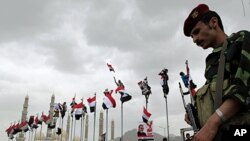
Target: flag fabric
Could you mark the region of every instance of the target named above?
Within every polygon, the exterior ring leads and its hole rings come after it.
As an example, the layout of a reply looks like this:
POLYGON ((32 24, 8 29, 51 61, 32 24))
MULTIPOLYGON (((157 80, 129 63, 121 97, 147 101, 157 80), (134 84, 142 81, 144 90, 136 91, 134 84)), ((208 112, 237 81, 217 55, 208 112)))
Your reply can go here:
POLYGON ((50 115, 47 116, 42 113, 42 117, 41 115, 42 119, 42 121, 46 124, 48 125, 49 124, 52 122, 52 117, 51 119, 50 115))
POLYGON ((28 123, 27 121, 22 121, 19 127, 21 130, 22 131, 27 132, 29 130, 28 123))
POLYGON ((74 105, 73 109, 74 109, 75 113, 75 117, 77 121, 78 120, 82 117, 83 113, 83 108, 84 106, 82 102, 81 103, 74 105))
POLYGON ((14 129, 16 125, 14 124, 12 125, 7 129, 4 131, 7 132, 7 135, 9 139, 14 139, 14 129))
POLYGON ((148 121, 151 115, 151 112, 150 114, 144 106, 143 111, 143 115, 142 116, 143 122, 148 123, 148 121))
POLYGON ((104 110, 108 109, 112 107, 115 108, 116 106, 116 102, 114 98, 113 99, 112 94, 113 90, 110 91, 110 92, 106 89, 104 93, 105 95, 105 97, 104 97, 102 106, 104 110))
POLYGON ((108 69, 109 67, 110 73, 112 70, 115 74, 115 71, 111 64, 107 63, 108 69))
POLYGON ((13 129, 13 133, 11 134, 15 135, 17 133, 22 131, 20 128, 20 123, 17 123, 14 127, 13 129))
POLYGON ((132 96, 128 94, 125 90, 122 90, 118 92, 121 94, 120 101, 123 103, 128 101, 131 100, 132 96))
POLYGON ((63 119, 67 110, 67 106, 65 101, 62 105, 61 103, 59 108, 60 108, 61 119, 62 118, 63 119))
POLYGON ((38 126, 35 121, 35 118, 32 114, 29 119, 28 124, 31 130, 39 128, 38 127, 38 126))
POLYGON ((70 103, 71 109, 72 107, 73 109, 74 105, 78 104, 75 102, 75 95, 72 99, 71 105, 70 103))
POLYGON ((95 112, 96 104, 96 96, 95 96, 91 98, 90 97, 87 99, 90 109, 91 114, 93 112, 95 112))
POLYGON ((142 91, 142 95, 148 95, 152 93, 151 90, 151 88, 148 84, 147 76, 143 81, 139 81, 138 84, 139 86, 142 91))
POLYGON ((34 117, 35 116, 31 115, 28 122, 28 124, 32 129, 32 125, 34 122, 34 117))
POLYGON ((39 120, 38 116, 38 114, 35 119, 35 124, 38 124, 36 125, 41 124, 42 124, 42 118, 41 116, 39 120))
POLYGON ((116 93, 125 89, 124 85, 122 85, 118 86, 115 90, 115 94, 116 93))
POLYGON ((59 135, 62 133, 61 130, 61 128, 57 128, 56 134, 59 135))

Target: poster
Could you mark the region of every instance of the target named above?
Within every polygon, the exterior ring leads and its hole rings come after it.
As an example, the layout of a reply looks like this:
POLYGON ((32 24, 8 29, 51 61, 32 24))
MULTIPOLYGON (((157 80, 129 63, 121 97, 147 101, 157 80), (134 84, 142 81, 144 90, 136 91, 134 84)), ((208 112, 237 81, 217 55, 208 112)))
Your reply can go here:
POLYGON ((137 135, 138 141, 150 140, 154 140, 153 127, 153 121, 150 121, 147 123, 142 122, 138 123, 137 130, 137 135))

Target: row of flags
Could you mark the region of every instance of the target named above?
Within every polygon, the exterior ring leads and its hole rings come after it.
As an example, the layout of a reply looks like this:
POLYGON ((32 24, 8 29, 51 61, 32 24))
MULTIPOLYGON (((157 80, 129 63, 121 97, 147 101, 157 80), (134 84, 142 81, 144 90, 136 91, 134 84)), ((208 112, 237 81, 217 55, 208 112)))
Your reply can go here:
MULTIPOLYGON (((60 117, 60 114, 62 119, 65 115, 66 110, 67 112, 67 106, 65 101, 63 104, 57 103, 55 104, 54 109, 54 113, 53 117, 47 116, 42 113, 41 117, 39 119, 38 114, 36 117, 32 115, 29 120, 30 121, 23 121, 23 122, 11 125, 6 131, 9 138, 13 138, 13 136, 17 133, 22 131, 26 132, 30 130, 37 129, 39 124, 45 123, 48 127, 52 129, 55 128, 56 120, 56 119, 60 117)), ((114 90, 110 90, 106 89, 105 88, 104 95, 102 106, 104 110, 111 108, 115 108, 116 106, 116 100, 113 98, 112 93, 118 93, 121 95, 120 99, 121 103, 127 102, 127 101, 131 100, 132 96, 125 91, 125 87, 123 84, 120 80, 116 81, 115 77, 114 76, 114 80, 117 86, 118 87, 114 90)), ((74 96, 70 105, 71 107, 71 114, 75 113, 75 119, 78 120, 82 117, 87 113, 87 107, 83 104, 83 100, 82 98, 80 103, 76 103, 75 98, 74 96)), ((145 79, 139 82, 138 83, 138 84, 142 91, 142 95, 146 95, 149 96, 152 92, 151 93, 151 88, 148 84, 147 76, 145 79)), ((191 94, 195 93, 195 90, 194 90, 196 86, 193 82, 192 84, 192 79, 189 73, 189 68, 187 63, 186 61, 186 66, 187 74, 188 78, 185 78, 182 76, 183 83, 187 86, 186 82, 187 80, 191 83, 188 85, 192 85, 195 86, 195 87, 191 87, 191 94)), ((96 95, 92 97, 89 97, 87 100, 90 110, 91 113, 96 111, 96 95)), ((143 106, 143 111, 142 118, 143 122, 148 123, 150 116, 151 118, 151 113, 144 107, 143 106)), ((110 72, 116 72, 111 64, 107 63, 110 72)), ((60 128, 57 130, 61 130, 60 128)), ((58 132, 58 134, 62 134, 60 133, 58 132)))

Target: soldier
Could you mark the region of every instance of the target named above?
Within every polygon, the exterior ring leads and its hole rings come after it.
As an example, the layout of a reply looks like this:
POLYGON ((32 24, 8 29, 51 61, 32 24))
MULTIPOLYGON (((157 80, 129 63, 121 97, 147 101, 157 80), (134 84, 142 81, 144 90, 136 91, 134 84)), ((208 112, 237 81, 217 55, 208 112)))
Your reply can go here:
MULTIPOLYGON (((247 31, 240 31, 230 36, 227 36, 224 31, 222 22, 220 16, 215 11, 211 11, 208 6, 204 4, 201 4, 194 8, 184 22, 184 35, 192 38, 193 42, 203 49, 211 48, 213 49, 212 53, 207 56, 205 73, 206 83, 197 92, 195 98, 195 102, 197 106, 198 117, 201 128, 194 136, 194 141, 206 141, 219 140, 224 141, 231 140, 227 137, 231 135, 228 132, 230 125, 250 125, 250 109, 249 111, 250 103, 250 62, 249 58, 250 50, 250 33, 247 31), (226 63, 222 63, 224 59, 226 63)), ((187 114, 184 119, 188 123, 190 123, 187 114)))

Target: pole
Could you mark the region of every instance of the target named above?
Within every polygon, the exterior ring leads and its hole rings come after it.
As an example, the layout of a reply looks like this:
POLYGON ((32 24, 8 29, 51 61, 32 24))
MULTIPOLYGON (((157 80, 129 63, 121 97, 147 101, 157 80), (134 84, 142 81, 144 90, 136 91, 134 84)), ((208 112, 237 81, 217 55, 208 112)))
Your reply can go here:
MULTIPOLYGON (((93 131, 94 129, 93 134, 93 141, 95 141, 95 128, 96 124, 95 126, 96 122, 96 109, 97 101, 96 101, 94 113, 94 126, 93 131)), ((96 96, 96 92, 94 95, 96 96)))
POLYGON ((36 139, 36 135, 37 129, 35 129, 35 131, 33 141, 37 140, 36 139))
POLYGON ((73 131, 73 117, 71 113, 72 122, 71 125, 71 132, 70 137, 70 141, 72 141, 73 131))
POLYGON ((146 102, 146 109, 148 109, 148 99, 149 95, 146 94, 145 96, 146 102))
POLYGON ((82 136, 83 130, 82 132, 83 128, 82 130, 83 124, 83 116, 81 119, 81 123, 80 136, 80 141, 82 141, 82 136))
POLYGON ((63 118, 61 116, 62 120, 62 124, 61 128, 62 134, 61 132, 61 137, 60 141, 62 141, 63 131, 63 118))
POLYGON ((42 140, 42 127, 43 123, 41 123, 40 134, 40 140, 42 140))
POLYGON ((106 136, 105 141, 108 141, 108 109, 106 109, 106 136))
POLYGON ((75 134, 76 124, 76 120, 75 118, 74 125, 74 132, 73 137, 73 141, 75 140, 75 134))
POLYGON ((121 103, 121 141, 123 141, 123 103, 121 103))
POLYGON ((166 116, 167 124, 167 128, 168 138, 167 136, 168 140, 169 141, 169 126, 168 113, 168 108, 167 99, 167 95, 165 96, 166 106, 166 116))
POLYGON ((81 141, 83 141, 84 136, 83 138, 84 132, 84 124, 85 112, 84 115, 82 117, 82 122, 81 127, 82 125, 81 134, 82 134, 81 137, 82 137, 81 141))
POLYGON ((245 9, 244 5, 243 0, 241 0, 243 9, 244 17, 245 15, 245 9))

